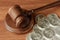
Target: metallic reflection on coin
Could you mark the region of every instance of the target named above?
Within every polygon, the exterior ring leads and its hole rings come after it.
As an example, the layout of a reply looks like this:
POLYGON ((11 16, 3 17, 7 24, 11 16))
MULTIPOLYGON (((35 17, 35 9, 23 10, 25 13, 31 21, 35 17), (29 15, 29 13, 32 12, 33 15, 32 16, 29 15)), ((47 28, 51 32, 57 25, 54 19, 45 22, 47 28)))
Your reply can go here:
POLYGON ((55 26, 60 26, 60 20, 56 14, 49 14, 47 17, 50 23, 55 26))
POLYGON ((55 32, 60 36, 60 26, 55 28, 54 27, 55 32))
POLYGON ((43 40, 46 40, 44 37, 43 40))
POLYGON ((35 20, 37 23, 41 28, 45 28, 48 27, 49 23, 49 22, 46 16, 45 16, 41 14, 39 15, 37 15, 35 19, 35 20))
POLYGON ((54 36, 55 37, 51 40, 60 40, 60 37, 54 36))
POLYGON ((58 35, 60 35, 60 21, 59 17, 55 14, 50 14, 46 17, 48 17, 49 21, 53 26, 53 28, 58 35))
POLYGON ((42 31, 43 30, 39 29, 39 27, 36 23, 33 28, 33 31, 36 33, 41 33, 42 31))
POLYGON ((32 31, 31 36, 32 40, 42 40, 42 34, 40 33, 41 34, 33 32, 32 31))
POLYGON ((48 38, 53 38, 55 35, 55 31, 50 28, 46 28, 43 32, 44 36, 48 38))

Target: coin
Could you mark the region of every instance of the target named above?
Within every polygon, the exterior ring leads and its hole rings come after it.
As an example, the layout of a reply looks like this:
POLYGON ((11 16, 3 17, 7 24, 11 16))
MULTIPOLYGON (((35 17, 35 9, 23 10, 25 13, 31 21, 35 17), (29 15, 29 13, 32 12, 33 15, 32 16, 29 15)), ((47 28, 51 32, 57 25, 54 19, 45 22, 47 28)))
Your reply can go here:
POLYGON ((39 28, 39 27, 36 23, 33 28, 33 30, 35 33, 39 33, 43 31, 40 29, 39 28))
POLYGON ((52 25, 57 26, 59 25, 60 27, 60 21, 59 17, 55 14, 49 14, 47 17, 49 21, 52 25))
POLYGON ((49 23, 49 22, 46 16, 41 14, 39 15, 37 15, 35 19, 35 20, 37 23, 41 28, 45 28, 48 27, 49 23))
POLYGON ((46 18, 45 18, 41 20, 39 26, 41 24, 42 26, 42 23, 44 28, 48 27, 49 23, 48 19, 46 18))
POLYGON ((42 38, 42 34, 38 34, 37 32, 37 34, 34 32, 32 32, 28 34, 26 38, 26 40, 42 40, 43 36, 42 38))
POLYGON ((54 29, 56 33, 56 34, 60 35, 60 26, 55 28, 54 29))
POLYGON ((55 35, 55 31, 54 30, 50 28, 46 28, 43 32, 44 36, 48 38, 53 38, 55 35))
POLYGON ((46 16, 42 14, 40 14, 36 16, 35 19, 36 23, 38 23, 38 21, 42 19, 42 18, 46 16))
POLYGON ((42 20, 38 22, 38 24, 41 28, 45 28, 50 27, 48 25, 50 24, 46 22, 47 21, 42 20))
POLYGON ((42 40, 42 37, 43 39, 41 32, 40 34, 38 33, 32 32, 31 35, 32 40, 42 40))
POLYGON ((46 40, 44 37, 43 40, 46 40))
POLYGON ((54 36, 55 37, 51 40, 60 40, 60 37, 54 36))

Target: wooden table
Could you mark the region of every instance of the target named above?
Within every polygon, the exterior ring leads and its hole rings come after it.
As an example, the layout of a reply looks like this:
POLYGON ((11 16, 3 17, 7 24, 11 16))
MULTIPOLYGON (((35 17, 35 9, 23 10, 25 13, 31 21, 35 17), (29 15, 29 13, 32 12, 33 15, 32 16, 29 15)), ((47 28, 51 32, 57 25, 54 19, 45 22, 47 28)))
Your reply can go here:
MULTIPOLYGON (((37 8, 45 5, 53 2, 57 0, 0 0, 0 40, 26 40, 26 38, 27 34, 20 35, 12 33, 6 30, 8 29, 5 28, 4 19, 5 21, 5 17, 7 13, 9 8, 14 5, 16 4, 21 5, 22 8, 30 10, 31 9, 37 8)), ((59 16, 60 12, 60 6, 58 6, 47 10, 38 12, 39 13, 47 14, 52 13, 57 13, 59 16)))

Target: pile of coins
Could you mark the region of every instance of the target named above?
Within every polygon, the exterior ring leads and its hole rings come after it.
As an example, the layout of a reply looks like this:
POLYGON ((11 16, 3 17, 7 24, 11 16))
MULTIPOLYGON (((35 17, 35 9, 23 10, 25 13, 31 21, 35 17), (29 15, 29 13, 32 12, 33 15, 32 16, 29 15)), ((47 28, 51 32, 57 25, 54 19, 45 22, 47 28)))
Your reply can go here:
POLYGON ((46 16, 42 14, 37 15, 35 18, 36 23, 33 28, 33 31, 27 35, 27 36, 26 40, 60 40, 60 25, 59 27, 60 23, 60 19, 59 18, 56 14, 52 13, 54 14, 50 14, 46 16))

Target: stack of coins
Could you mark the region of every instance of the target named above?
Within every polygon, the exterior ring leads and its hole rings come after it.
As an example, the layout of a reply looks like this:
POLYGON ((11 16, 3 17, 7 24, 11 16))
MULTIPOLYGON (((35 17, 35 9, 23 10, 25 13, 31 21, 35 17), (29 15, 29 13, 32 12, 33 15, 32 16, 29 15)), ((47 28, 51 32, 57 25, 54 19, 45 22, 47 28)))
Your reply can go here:
POLYGON ((37 25, 34 25, 33 32, 28 34, 27 38, 25 39, 28 40, 42 40, 43 36, 42 32, 38 27, 37 25))
POLYGON ((27 36, 26 40, 57 40, 57 39, 60 40, 59 38, 60 38, 60 35, 59 35, 56 33, 56 30, 54 29, 55 25, 52 24, 54 22, 51 23, 50 20, 52 20, 53 21, 54 20, 54 16, 56 20, 55 21, 59 20, 59 19, 56 14, 49 14, 47 17, 44 15, 43 14, 38 15, 35 17, 36 24, 34 25, 32 33, 30 33, 27 36), (53 17, 51 17, 51 19, 50 19, 50 16, 53 16, 53 17), (52 19, 53 19, 53 20, 52 19), (53 26, 52 25, 53 25, 53 26))
POLYGON ((32 33, 31 33, 27 36, 26 40, 52 40, 53 39, 55 35, 55 31, 53 30, 51 29, 53 28, 46 28, 42 30, 43 29, 39 27, 37 23, 36 25, 34 25, 32 33))
POLYGON ((53 28, 58 35, 60 35, 60 19, 56 14, 52 13, 53 14, 49 14, 47 17, 49 21, 49 23, 51 24, 51 28, 52 26, 53 28))
POLYGON ((52 13, 53 14, 49 14, 47 17, 50 23, 55 26, 60 26, 60 20, 58 16, 56 14, 52 13))

